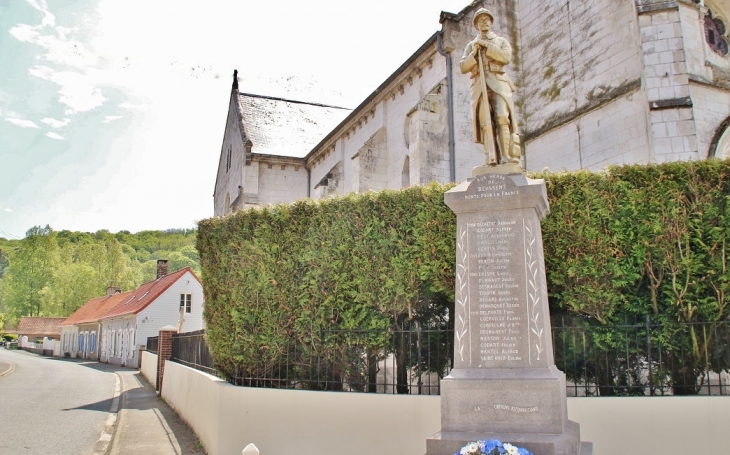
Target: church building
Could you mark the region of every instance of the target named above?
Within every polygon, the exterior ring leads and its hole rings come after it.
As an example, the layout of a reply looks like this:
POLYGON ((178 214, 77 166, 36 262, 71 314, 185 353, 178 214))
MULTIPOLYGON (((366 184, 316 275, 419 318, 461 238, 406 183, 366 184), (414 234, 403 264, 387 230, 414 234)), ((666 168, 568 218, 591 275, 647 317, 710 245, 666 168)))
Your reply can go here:
POLYGON ((730 157, 730 3, 724 0, 476 0, 457 14, 441 12, 439 29, 354 110, 240 92, 235 73, 214 192, 215 217, 261 204, 288 202, 307 197, 318 199, 331 195, 450 181, 461 182, 472 176, 472 169, 485 163, 484 147, 473 140, 469 74, 461 74, 459 65, 466 45, 475 37, 474 14, 480 8, 487 8, 494 17, 493 31, 512 45, 512 62, 504 68, 516 87, 514 97, 523 151, 522 164, 527 171, 600 170, 611 164, 645 163, 730 157))

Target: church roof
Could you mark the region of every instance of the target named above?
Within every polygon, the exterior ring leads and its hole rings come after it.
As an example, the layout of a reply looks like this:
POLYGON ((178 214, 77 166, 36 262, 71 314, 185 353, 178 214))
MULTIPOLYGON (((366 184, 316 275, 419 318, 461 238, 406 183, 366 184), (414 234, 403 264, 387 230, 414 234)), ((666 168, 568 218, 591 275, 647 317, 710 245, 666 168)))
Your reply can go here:
POLYGON ((253 143, 252 154, 285 156, 302 158, 328 133, 343 119, 350 113, 351 109, 244 93, 238 93, 238 99, 245 135, 253 143))

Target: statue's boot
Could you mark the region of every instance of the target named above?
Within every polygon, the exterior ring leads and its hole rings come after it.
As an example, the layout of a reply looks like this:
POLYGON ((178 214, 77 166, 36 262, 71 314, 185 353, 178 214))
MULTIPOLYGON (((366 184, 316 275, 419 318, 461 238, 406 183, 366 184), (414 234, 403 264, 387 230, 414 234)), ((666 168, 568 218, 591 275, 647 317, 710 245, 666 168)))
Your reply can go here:
POLYGON ((498 139, 498 143, 502 158, 503 157, 511 157, 511 142, 512 140, 510 131, 508 125, 499 125, 498 139))
POLYGON ((512 143, 510 157, 510 163, 520 163, 520 158, 522 153, 521 144, 521 139, 519 134, 514 133, 516 134, 512 134, 512 143))

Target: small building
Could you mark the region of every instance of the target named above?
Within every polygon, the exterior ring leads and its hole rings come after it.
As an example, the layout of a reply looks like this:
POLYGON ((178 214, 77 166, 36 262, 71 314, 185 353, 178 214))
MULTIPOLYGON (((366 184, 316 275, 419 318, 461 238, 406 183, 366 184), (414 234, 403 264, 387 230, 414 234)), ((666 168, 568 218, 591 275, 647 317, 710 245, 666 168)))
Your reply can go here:
POLYGON ((122 301, 121 291, 110 284, 106 296, 90 300, 75 312, 61 324, 61 355, 73 358, 77 357, 92 360, 99 360, 99 341, 101 324, 99 320, 115 306, 122 301))
POLYGON ((139 367, 139 346, 146 346, 148 336, 157 336, 160 328, 169 325, 177 326, 179 331, 192 331, 204 328, 203 315, 203 295, 202 282, 189 267, 167 274, 167 260, 158 260, 157 279, 143 284, 135 290, 122 292, 110 286, 106 296, 92 299, 64 321, 62 351, 73 357, 80 357, 124 366, 139 367))
POLYGON ((67 318, 59 317, 21 317, 19 321, 17 330, 18 338, 27 337, 28 342, 41 341, 45 338, 56 340, 60 340, 61 336, 61 323, 67 318))

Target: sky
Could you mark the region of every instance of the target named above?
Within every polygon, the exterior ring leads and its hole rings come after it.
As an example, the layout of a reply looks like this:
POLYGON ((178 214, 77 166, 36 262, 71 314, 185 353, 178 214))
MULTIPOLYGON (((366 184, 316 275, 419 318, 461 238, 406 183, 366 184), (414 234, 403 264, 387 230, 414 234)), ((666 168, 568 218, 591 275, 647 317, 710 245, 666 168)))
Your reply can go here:
POLYGON ((224 130, 234 68, 239 71, 240 91, 353 108, 366 98, 438 29, 441 10, 456 13, 468 5, 469 0, 369 0, 365 3, 342 0, 235 0, 0 0, 0 238, 22 238, 30 227, 50 225, 55 230, 130 232, 195 227, 198 221, 213 216, 213 190, 224 130))

